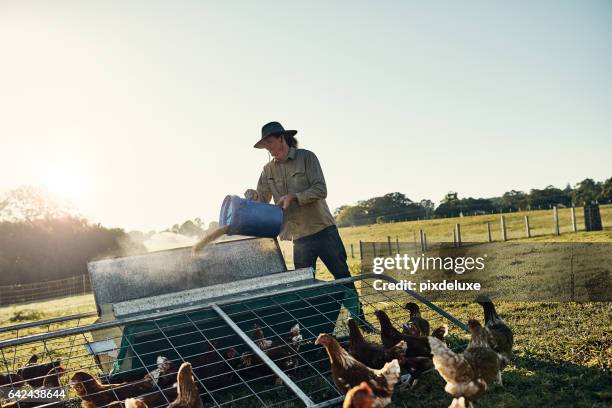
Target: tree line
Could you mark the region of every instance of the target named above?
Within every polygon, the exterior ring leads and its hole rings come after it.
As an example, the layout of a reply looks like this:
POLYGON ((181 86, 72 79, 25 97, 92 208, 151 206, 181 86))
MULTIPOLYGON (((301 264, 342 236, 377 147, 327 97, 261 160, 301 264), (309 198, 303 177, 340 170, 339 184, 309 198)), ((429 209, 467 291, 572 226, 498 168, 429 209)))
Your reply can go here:
POLYGON ((376 223, 394 222, 424 219, 455 217, 463 215, 475 215, 502 212, 511 212, 524 210, 547 209, 553 206, 579 206, 594 202, 605 204, 612 203, 612 177, 602 182, 596 182, 592 179, 588 178, 578 183, 572 188, 569 184, 563 189, 550 185, 543 189, 532 189, 527 193, 522 191, 512 190, 504 193, 501 197, 485 198, 459 198, 457 192, 450 192, 442 199, 437 207, 428 199, 424 199, 418 202, 413 201, 401 193, 396 192, 358 202, 356 205, 345 205, 337 208, 334 214, 339 226, 352 226, 376 223))
POLYGON ((135 241, 122 229, 108 229, 99 224, 93 224, 76 214, 66 210, 56 199, 43 190, 33 187, 21 187, 0 197, 0 285, 25 284, 66 278, 86 274, 88 261, 109 256, 118 256, 147 251, 143 245, 135 241))

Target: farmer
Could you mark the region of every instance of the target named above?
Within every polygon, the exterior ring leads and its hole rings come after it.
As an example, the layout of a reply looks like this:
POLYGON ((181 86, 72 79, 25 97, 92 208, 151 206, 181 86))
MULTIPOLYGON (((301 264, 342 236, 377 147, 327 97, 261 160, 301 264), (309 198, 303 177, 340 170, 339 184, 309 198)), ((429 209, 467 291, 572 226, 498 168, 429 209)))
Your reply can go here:
MULTIPOLYGON (((279 122, 270 122, 263 126, 261 138, 253 147, 264 148, 269 152, 273 159, 265 165, 259 179, 256 190, 250 189, 245 192, 246 199, 268 203, 273 198, 275 203, 283 208, 284 212, 283 226, 279 238, 293 241, 293 256, 295 268, 316 267, 317 258, 321 259, 335 279, 350 277, 346 252, 333 217, 326 202, 327 190, 323 172, 315 154, 305 149, 299 149, 296 137, 297 130, 285 130, 279 122)), ((372 326, 365 320, 362 308, 359 307, 358 321, 365 330, 372 331, 372 326)), ((354 282, 345 285, 356 293, 354 282)))

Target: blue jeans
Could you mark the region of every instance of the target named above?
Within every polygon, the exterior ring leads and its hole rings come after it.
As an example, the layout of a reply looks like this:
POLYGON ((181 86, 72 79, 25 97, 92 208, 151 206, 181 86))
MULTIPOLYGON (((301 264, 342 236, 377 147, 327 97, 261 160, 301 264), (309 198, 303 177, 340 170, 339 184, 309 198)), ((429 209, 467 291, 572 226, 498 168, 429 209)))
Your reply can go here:
MULTIPOLYGON (((347 263, 347 254, 336 226, 332 225, 316 233, 293 241, 293 246, 294 265, 296 269, 300 268, 311 267, 316 270, 316 264, 317 258, 320 258, 325 265, 336 279, 351 277, 347 263)), ((343 285, 348 289, 353 291, 354 295, 358 299, 357 292, 354 283, 350 282, 343 285)), ((355 311, 345 302, 345 306, 355 313, 361 314, 359 310, 355 311)), ((356 304, 360 305, 360 301, 356 304)))

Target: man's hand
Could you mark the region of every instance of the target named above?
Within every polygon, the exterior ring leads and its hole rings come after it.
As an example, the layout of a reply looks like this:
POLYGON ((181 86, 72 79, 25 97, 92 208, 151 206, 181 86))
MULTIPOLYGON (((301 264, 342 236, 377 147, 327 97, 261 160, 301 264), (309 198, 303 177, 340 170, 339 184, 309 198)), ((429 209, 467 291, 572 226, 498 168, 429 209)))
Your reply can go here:
POLYGON ((244 194, 245 198, 250 201, 258 201, 259 197, 257 191, 253 189, 247 189, 244 194))
POLYGON ((297 197, 294 193, 290 193, 286 195, 281 197, 277 203, 277 205, 282 207, 284 209, 282 210, 287 210, 292 202, 297 201, 297 197))

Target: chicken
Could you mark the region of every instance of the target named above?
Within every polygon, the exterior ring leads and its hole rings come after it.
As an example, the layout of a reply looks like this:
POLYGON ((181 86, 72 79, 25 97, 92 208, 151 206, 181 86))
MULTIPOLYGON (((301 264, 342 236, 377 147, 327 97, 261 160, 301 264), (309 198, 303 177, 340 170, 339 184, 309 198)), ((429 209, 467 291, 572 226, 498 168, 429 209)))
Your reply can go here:
POLYGON ((141 399, 131 398, 129 398, 125 400, 125 407, 128 408, 149 408, 146 402, 141 399))
POLYGON ((264 332, 263 331, 261 327, 256 323, 253 326, 253 339, 254 341, 258 346, 261 350, 265 350, 272 346, 272 341, 265 338, 264 332))
POLYGON ((402 332, 404 335, 411 336, 418 336, 420 335, 420 331, 417 326, 413 323, 409 322, 402 324, 402 332))
MULTIPOLYGON (((54 367, 44 377, 43 385, 35 390, 37 392, 45 391, 46 392, 52 392, 57 390, 62 387, 59 378, 65 373, 65 369, 62 367, 54 367)), ((24 408, 33 408, 42 404, 40 401, 32 400, 28 397, 24 397, 13 402, 2 406, 4 408, 11 408, 15 407, 24 408)), ((65 405, 62 401, 54 403, 48 401, 44 404, 48 404, 48 408, 57 407, 62 407, 65 405)), ((2 397, 1 393, 0 397, 2 397)))
POLYGON ((114 401, 118 401, 152 392, 157 389, 150 379, 144 379, 129 383, 117 384, 102 384, 90 374, 80 371, 74 374, 71 379, 70 384, 81 399, 84 408, 92 408, 104 406, 114 401))
POLYGON ((417 336, 430 336, 430 324, 426 319, 422 318, 419 306, 416 303, 410 302, 405 305, 405 309, 409 311, 410 317, 408 323, 412 323, 418 330, 417 336))
POLYGON ((445 340, 448 335, 448 326, 446 325, 442 325, 432 331, 431 336, 437 338, 442 341, 446 341, 445 340))
POLYGON ((16 374, 21 377, 33 388, 38 388, 42 387, 46 374, 50 372, 52 369, 61 365, 61 359, 57 359, 54 361, 47 363, 38 363, 38 356, 34 353, 30 358, 26 365, 18 370, 16 374))
POLYGON ((193 375, 192 367, 189 362, 185 362, 180 366, 177 377, 177 396, 175 400, 167 406, 170 408, 204 408, 204 405, 200 397, 199 390, 194 380, 193 375))
POLYGON ((486 331, 477 320, 469 320, 468 325, 472 336, 467 348, 462 354, 458 354, 449 349, 445 343, 434 337, 428 337, 433 355, 433 361, 436 369, 446 382, 445 390, 455 399, 452 406, 458 406, 463 403, 467 407, 471 406, 473 401, 481 397, 489 386, 499 378, 502 357, 489 346, 486 331), (462 402, 461 397, 466 398, 462 402))
POLYGON ((0 374, 0 395, 5 395, 12 389, 18 389, 24 387, 25 383, 22 377, 16 373, 10 373, 6 374, 0 374))
MULTIPOLYGON (((283 343, 278 345, 271 345, 267 348, 263 350, 265 354, 285 372, 298 368, 299 362, 297 355, 304 337, 300 334, 300 328, 299 324, 294 324, 290 329, 287 337, 283 343)), ((271 370, 261 360, 258 356, 252 353, 246 352, 241 355, 241 367, 252 367, 258 371, 262 375, 271 375, 271 370)))
POLYGON ((157 368, 148 373, 144 377, 143 379, 151 381, 155 384, 159 385, 162 389, 172 385, 175 381, 176 377, 179 367, 177 364, 166 357, 160 355, 157 358, 157 368))
POLYGON ((502 369, 512 361, 513 357, 512 349, 513 345, 513 332, 503 319, 500 318, 497 313, 493 303, 486 295, 480 295, 476 300, 483 308, 488 341, 491 348, 502 356, 502 369))
POLYGON ((414 336, 406 335, 398 331, 393 325, 387 314, 381 310, 376 310, 375 315, 380 322, 381 330, 381 340, 384 347, 388 349, 403 340, 407 343, 406 356, 409 357, 427 357, 431 355, 429 344, 426 337, 420 336, 414 336))
POLYGON ((402 341, 394 346, 387 349, 380 345, 373 343, 367 342, 364 338, 358 326, 356 321, 350 318, 347 323, 348 323, 350 343, 349 344, 349 353, 356 359, 370 368, 379 369, 383 367, 385 363, 392 361, 394 359, 398 359, 400 366, 405 356, 406 343, 402 341))
POLYGON ((391 398, 395 384, 399 381, 400 373, 400 368, 398 360, 394 360, 384 365, 382 369, 372 369, 366 366, 353 357, 339 344, 335 338, 330 335, 321 333, 316 340, 315 344, 324 346, 329 356, 333 381, 340 391, 346 393, 353 387, 359 385, 363 380, 369 385, 374 394, 374 399, 372 403, 372 407, 383 407, 387 405, 391 402, 391 398))
POLYGON ((359 384, 348 391, 345 397, 343 404, 343 408, 371 408, 373 404, 374 400, 374 395, 372 390, 365 381, 359 384))
POLYGON ((65 374, 65 370, 62 366, 58 366, 51 369, 44 377, 42 388, 58 388, 62 386, 59 378, 65 374))

